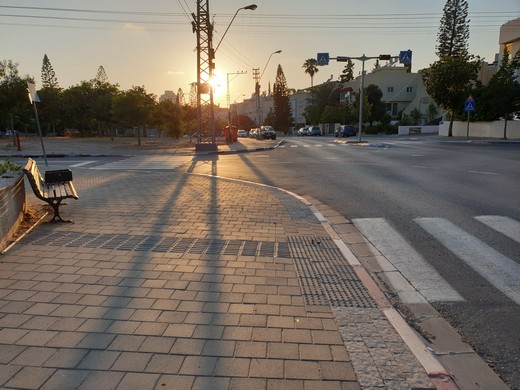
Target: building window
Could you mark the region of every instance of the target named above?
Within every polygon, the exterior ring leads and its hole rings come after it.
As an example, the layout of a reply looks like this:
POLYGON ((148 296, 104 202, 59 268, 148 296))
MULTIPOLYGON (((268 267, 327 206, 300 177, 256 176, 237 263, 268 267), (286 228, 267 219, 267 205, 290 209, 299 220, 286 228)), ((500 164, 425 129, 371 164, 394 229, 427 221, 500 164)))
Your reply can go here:
POLYGON ((414 90, 413 89, 412 87, 406 87, 406 92, 410 93, 414 90))
POLYGON ((394 92, 394 87, 387 87, 387 92, 392 93, 394 92))

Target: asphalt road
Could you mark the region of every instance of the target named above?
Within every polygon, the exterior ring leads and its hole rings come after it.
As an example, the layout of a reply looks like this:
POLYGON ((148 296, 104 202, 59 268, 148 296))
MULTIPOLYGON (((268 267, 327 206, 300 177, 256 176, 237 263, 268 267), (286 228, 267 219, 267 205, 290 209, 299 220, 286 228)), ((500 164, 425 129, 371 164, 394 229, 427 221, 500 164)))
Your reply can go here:
POLYGON ((209 157, 190 167, 193 172, 210 173, 281 187, 301 195, 309 195, 328 205, 355 223, 380 252, 395 260, 394 264, 449 322, 470 345, 514 388, 520 388, 520 243, 520 144, 473 143, 430 140, 426 137, 388 138, 370 138, 371 146, 357 146, 334 143, 334 138, 318 137, 290 138, 278 149, 264 153, 209 157), (396 242, 412 248, 407 251, 396 247, 396 242), (495 222, 502 225, 507 234, 496 230, 495 222), (402 259, 410 259, 408 266, 402 259))

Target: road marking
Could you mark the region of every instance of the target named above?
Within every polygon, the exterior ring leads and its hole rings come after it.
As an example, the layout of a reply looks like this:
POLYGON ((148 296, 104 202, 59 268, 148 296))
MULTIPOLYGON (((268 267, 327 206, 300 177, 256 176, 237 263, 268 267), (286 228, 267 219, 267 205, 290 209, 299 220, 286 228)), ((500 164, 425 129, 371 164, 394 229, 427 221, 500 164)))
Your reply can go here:
POLYGON ((419 225, 443 244, 448 249, 466 263, 499 290, 515 302, 520 305, 520 265, 492 248, 478 239, 472 236, 449 221, 441 218, 418 218, 414 219, 419 225))
POLYGON ((472 173, 488 175, 499 175, 498 173, 483 171, 473 171, 471 170, 467 172, 472 173))
POLYGON ((100 166, 92 167, 89 169, 104 170, 108 170, 112 169, 121 170, 167 170, 177 168, 190 161, 193 160, 193 156, 137 156, 107 163, 100 166))
POLYGON ((502 216, 478 216, 474 218, 487 225, 493 229, 499 232, 520 244, 520 222, 510 218, 502 216))
POLYGON ((95 161, 86 161, 84 162, 78 163, 70 166, 73 167, 75 167, 73 168, 79 167, 90 164, 97 162, 95 161))
POLYGON ((295 148, 299 146, 297 145, 290 145, 291 148, 295 148))
MULTIPOLYGON (((383 218, 372 218, 368 219, 354 219, 353 222, 362 233, 424 297, 431 302, 451 302, 464 301, 463 297, 449 285, 441 275, 383 218)), ((412 303, 422 303, 418 301, 412 303)))

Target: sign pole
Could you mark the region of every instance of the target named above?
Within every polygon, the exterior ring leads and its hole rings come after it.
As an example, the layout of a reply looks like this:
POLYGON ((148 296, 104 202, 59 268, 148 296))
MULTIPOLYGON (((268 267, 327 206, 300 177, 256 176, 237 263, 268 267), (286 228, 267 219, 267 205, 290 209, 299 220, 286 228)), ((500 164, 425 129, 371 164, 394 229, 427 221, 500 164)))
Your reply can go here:
POLYGON ((470 118, 470 111, 468 111, 467 114, 467 138, 469 138, 469 134, 470 118))
POLYGON ((41 144, 43 154, 45 162, 45 165, 48 166, 47 156, 45 150, 42 134, 39 119, 36 103, 36 102, 40 102, 39 96, 37 95, 36 91, 35 84, 28 82, 27 83, 27 90, 29 97, 30 102, 33 103, 35 114, 37 125, 38 132, 41 144))

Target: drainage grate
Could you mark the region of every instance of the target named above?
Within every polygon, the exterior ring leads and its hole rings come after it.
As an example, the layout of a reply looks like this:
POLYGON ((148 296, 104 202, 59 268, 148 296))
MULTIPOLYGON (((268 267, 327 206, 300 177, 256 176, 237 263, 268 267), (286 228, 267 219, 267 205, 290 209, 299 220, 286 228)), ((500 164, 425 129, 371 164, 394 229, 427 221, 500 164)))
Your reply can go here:
POLYGON ((52 246, 97 248, 130 251, 150 251, 158 253, 180 253, 220 255, 280 257, 287 258, 291 257, 289 246, 285 243, 264 242, 258 241, 234 240, 206 239, 132 235, 120 234, 116 235, 104 234, 69 232, 33 232, 28 238, 30 244, 52 246))
POLYGON ((332 239, 324 237, 301 237, 288 237, 290 251, 292 255, 306 303, 310 305, 329 305, 334 306, 371 308, 376 306, 365 287, 358 278, 353 269, 346 261, 332 239))

